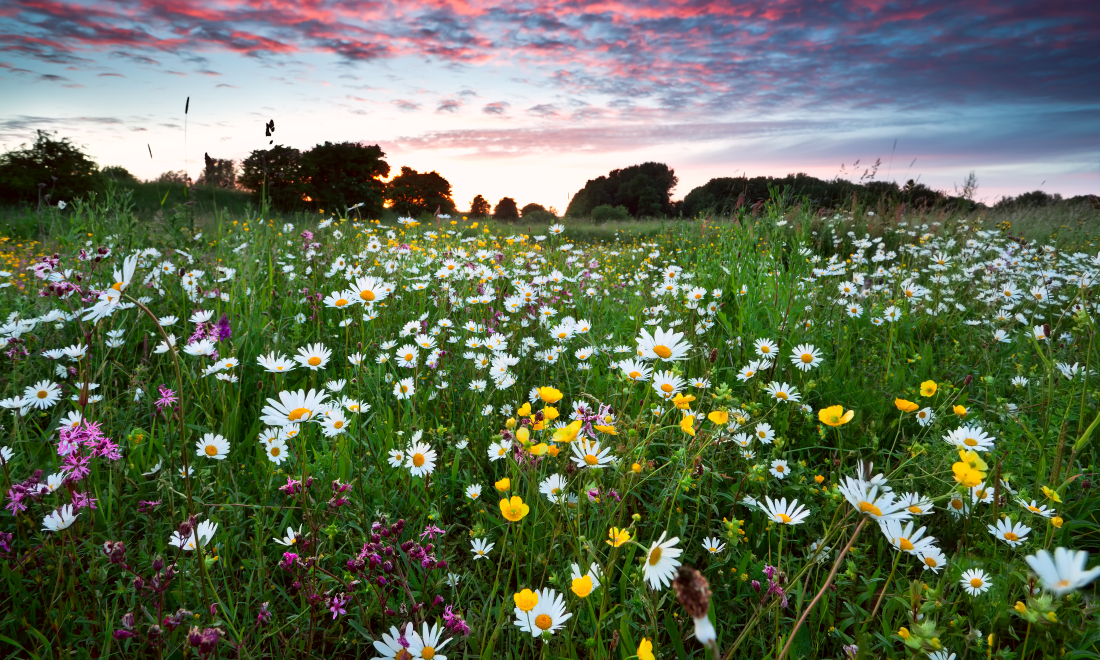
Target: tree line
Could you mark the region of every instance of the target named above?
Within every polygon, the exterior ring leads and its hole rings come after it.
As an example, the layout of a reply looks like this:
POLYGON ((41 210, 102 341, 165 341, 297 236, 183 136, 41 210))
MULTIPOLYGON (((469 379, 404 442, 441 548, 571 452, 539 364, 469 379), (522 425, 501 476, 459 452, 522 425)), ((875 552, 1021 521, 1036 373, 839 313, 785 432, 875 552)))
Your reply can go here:
MULTIPOLYGON (((305 151, 281 145, 253 151, 241 162, 204 155, 204 167, 199 179, 193 183, 185 172, 165 172, 157 182, 248 191, 256 203, 283 212, 326 210, 339 215, 356 206, 362 217, 379 217, 385 208, 396 214, 416 217, 437 213, 451 215, 459 213, 448 180, 436 171, 422 172, 403 165, 394 177, 379 145, 327 141, 305 151)), ((650 218, 693 218, 710 215, 733 215, 745 208, 757 207, 778 195, 789 201, 827 209, 849 207, 857 197, 862 204, 901 203, 917 208, 951 204, 969 209, 985 206, 972 199, 977 180, 971 179, 954 196, 909 179, 905 184, 873 180, 877 165, 867 170, 857 183, 839 177, 826 181, 801 172, 783 177, 718 177, 689 191, 681 201, 670 197, 679 180, 673 169, 664 163, 648 162, 618 169, 590 180, 572 196, 564 216, 602 221, 650 218)), ((139 181, 122 166, 101 167, 70 140, 39 130, 32 144, 0 154, 0 204, 53 204, 60 200, 71 200, 103 188, 109 182, 134 185, 139 181)), ((493 206, 480 193, 472 199, 467 217, 505 221, 552 222, 559 216, 556 210, 533 202, 520 207, 513 197, 503 197, 493 206)), ((1062 201, 1062 197, 1037 190, 997 201, 993 208, 1044 206, 1062 201)))

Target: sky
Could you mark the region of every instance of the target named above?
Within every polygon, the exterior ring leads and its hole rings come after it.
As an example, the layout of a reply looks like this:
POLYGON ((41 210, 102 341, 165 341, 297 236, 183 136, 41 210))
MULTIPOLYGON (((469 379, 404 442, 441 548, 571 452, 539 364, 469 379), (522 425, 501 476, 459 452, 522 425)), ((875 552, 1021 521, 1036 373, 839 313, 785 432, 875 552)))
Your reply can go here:
POLYGON ((587 180, 646 160, 665 162, 680 176, 674 199, 718 176, 807 174, 856 180, 879 158, 876 180, 914 180, 951 193, 973 170, 978 180, 977 198, 987 202, 1036 189, 1067 196, 1100 192, 1100 4, 1093 0, 1037 3, 1031 0, 780 0, 749 2, 686 0, 407 0, 396 2, 341 0, 0 0, 0 149, 30 142, 36 129, 52 130, 82 146, 101 166, 122 165, 142 179, 181 168, 198 178, 204 156, 239 159, 273 142, 305 150, 324 141, 380 144, 392 169, 436 170, 451 182, 459 209, 480 193, 493 203, 504 196, 563 209, 587 180), (271 139, 263 135, 269 119, 277 127, 271 139))

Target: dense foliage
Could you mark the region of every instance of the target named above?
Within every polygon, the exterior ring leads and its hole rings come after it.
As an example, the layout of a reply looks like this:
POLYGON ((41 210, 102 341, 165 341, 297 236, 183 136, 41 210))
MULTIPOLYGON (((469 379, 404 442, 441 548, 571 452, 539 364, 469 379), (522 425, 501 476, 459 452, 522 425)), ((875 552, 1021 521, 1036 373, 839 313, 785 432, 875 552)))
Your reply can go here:
POLYGON ((567 217, 586 217, 597 207, 602 205, 623 206, 634 217, 667 217, 675 215, 670 193, 679 181, 674 171, 663 163, 647 162, 642 164, 614 170, 607 175, 587 181, 586 185, 573 196, 566 211, 567 217))
POLYGON ((393 211, 404 216, 418 217, 424 214, 440 213, 449 215, 456 212, 449 182, 436 172, 419 172, 403 165, 400 173, 387 184, 386 197, 393 211))

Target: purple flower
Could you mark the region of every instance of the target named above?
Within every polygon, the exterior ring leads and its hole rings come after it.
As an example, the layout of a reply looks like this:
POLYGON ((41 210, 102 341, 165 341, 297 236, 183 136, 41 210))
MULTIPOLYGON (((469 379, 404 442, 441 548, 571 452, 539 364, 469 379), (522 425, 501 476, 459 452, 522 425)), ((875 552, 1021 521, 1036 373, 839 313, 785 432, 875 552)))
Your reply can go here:
POLYGON ((340 614, 347 614, 345 607, 350 600, 347 594, 341 594, 330 599, 329 609, 333 614, 334 621, 340 614))
POLYGON ((158 410, 163 410, 163 408, 175 404, 178 400, 176 394, 170 389, 164 385, 160 385, 158 389, 160 396, 155 402, 158 410))
POLYGON ((215 327, 216 337, 217 341, 225 341, 231 338, 232 334, 232 329, 230 324, 230 320, 227 314, 223 314, 220 318, 215 327))
POLYGON ((268 609, 269 602, 264 602, 261 606, 257 619, 257 627, 265 625, 271 621, 273 617, 272 613, 268 609))
POLYGON ((434 541, 436 533, 442 535, 446 531, 438 527, 433 524, 429 524, 420 535, 420 538, 424 538, 424 536, 429 536, 430 539, 434 541))

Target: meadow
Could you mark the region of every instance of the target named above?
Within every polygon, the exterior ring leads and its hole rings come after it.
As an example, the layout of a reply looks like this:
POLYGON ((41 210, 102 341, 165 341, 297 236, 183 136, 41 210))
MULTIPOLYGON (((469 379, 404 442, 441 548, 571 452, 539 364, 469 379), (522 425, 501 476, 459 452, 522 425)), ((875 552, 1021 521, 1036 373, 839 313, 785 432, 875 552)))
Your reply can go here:
POLYGON ((839 658, 1096 658, 1100 636, 1095 601, 1100 501, 1094 483, 1100 410, 1096 387, 1097 247, 1084 234, 1036 240, 986 217, 857 210, 825 214, 775 201, 732 218, 626 227, 488 225, 463 218, 264 217, 253 209, 233 208, 201 223, 179 210, 146 222, 104 199, 35 217, 38 233, 0 242, 0 395, 4 510, 0 515, 0 648, 11 658, 615 658, 839 658))

